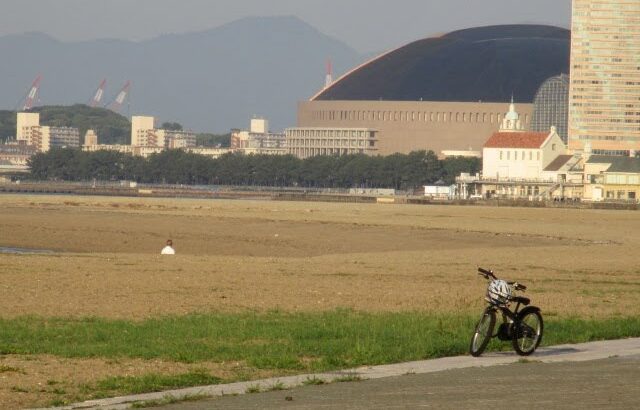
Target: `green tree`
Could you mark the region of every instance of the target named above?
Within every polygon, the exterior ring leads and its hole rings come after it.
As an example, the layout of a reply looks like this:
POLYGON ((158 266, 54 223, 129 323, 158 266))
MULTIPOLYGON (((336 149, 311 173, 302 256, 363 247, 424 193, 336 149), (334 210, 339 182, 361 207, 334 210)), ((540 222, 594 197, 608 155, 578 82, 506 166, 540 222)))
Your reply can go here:
POLYGON ((161 126, 161 130, 162 129, 173 131, 181 131, 183 130, 183 126, 180 123, 176 122, 163 122, 161 126))

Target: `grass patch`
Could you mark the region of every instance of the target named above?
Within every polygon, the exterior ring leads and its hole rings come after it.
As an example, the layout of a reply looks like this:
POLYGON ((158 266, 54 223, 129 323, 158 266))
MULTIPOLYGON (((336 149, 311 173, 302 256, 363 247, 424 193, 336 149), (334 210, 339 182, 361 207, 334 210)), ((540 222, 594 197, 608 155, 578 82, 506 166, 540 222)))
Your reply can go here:
POLYGON ((186 387, 219 384, 222 380, 209 374, 207 370, 198 370, 176 375, 164 375, 152 373, 137 377, 132 376, 122 377, 110 377, 99 381, 92 385, 87 385, 83 386, 83 392, 95 399, 120 395, 138 394, 161 391, 186 387))
POLYGON ((350 373, 343 376, 337 377, 339 378, 334 379, 334 382, 340 383, 347 382, 353 382, 362 381, 363 379, 362 377, 355 373, 350 373))
POLYGON ((24 370, 21 369, 16 367, 8 366, 4 365, 0 365, 0 373, 10 373, 8 372, 19 373, 24 374, 24 370))
MULTIPOLYGON (((273 312, 261 314, 216 314, 158 318, 140 322, 98 319, 48 319, 36 317, 0 319, 0 351, 23 355, 46 354, 72 358, 104 358, 110 360, 125 358, 160 359, 187 363, 244 361, 252 369, 272 370, 277 373, 330 371, 368 365, 385 364, 465 354, 477 316, 431 314, 414 312, 394 313, 364 313, 347 310, 339 310, 323 313, 295 313, 273 312)), ((543 345, 551 345, 640 336, 640 317, 591 320, 550 317, 546 322, 543 345)), ((100 382, 100 389, 133 392, 144 392, 191 385, 219 383, 218 379, 202 372, 176 376, 149 375, 142 378, 111 378, 100 382)), ((490 348, 511 348, 507 343, 491 343, 490 348)))

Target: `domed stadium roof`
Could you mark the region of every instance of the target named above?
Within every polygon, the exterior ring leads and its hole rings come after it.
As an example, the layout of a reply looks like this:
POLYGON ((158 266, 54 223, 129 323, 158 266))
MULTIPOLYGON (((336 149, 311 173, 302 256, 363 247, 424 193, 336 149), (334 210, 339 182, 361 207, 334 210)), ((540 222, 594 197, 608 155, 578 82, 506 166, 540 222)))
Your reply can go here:
POLYGON ((312 100, 388 100, 403 101, 508 102, 513 96, 516 103, 531 103, 540 85, 549 77, 562 73, 567 73, 569 69, 570 31, 558 27, 539 25, 502 25, 460 30, 438 37, 419 40, 382 55, 355 69, 315 96, 312 100))

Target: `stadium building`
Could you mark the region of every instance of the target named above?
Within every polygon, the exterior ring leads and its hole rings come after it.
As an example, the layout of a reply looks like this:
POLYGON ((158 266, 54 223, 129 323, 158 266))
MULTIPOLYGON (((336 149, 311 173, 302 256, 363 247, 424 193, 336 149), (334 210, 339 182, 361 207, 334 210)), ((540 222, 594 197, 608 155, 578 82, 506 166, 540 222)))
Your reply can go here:
POLYGON ((306 101, 299 103, 297 126, 301 128, 354 129, 377 129, 377 152, 383 155, 421 150, 432 150, 440 154, 444 150, 467 151, 480 151, 487 138, 499 128, 513 96, 517 104, 524 127, 529 129, 532 118, 534 97, 543 82, 551 77, 568 71, 570 31, 558 27, 535 25, 505 25, 469 29, 454 32, 438 37, 423 39, 386 53, 354 69, 306 101))

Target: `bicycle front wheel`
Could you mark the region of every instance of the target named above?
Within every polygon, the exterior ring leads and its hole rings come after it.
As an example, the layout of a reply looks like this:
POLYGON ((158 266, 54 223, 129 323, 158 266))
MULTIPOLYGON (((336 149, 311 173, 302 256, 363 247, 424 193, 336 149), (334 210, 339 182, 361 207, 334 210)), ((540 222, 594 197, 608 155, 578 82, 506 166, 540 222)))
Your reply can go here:
POLYGON ((484 312, 476 327, 470 343, 470 354, 475 357, 479 357, 485 350, 492 336, 496 320, 496 314, 494 310, 488 307, 484 312))
POLYGON ((541 342, 543 334, 543 320, 539 310, 533 307, 527 307, 521 311, 516 321, 513 325, 513 333, 512 344, 515 350, 519 355, 524 356, 530 355, 534 352, 541 342))

